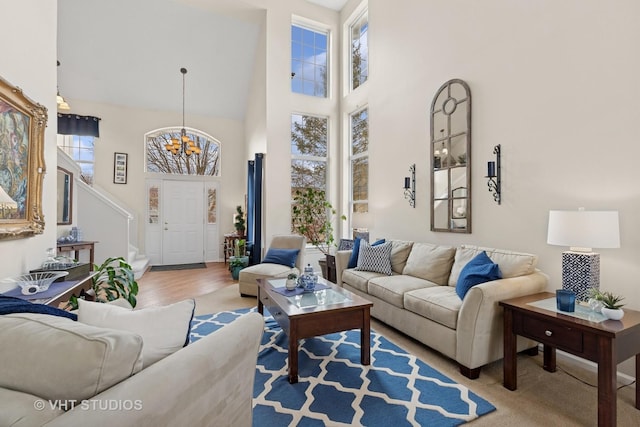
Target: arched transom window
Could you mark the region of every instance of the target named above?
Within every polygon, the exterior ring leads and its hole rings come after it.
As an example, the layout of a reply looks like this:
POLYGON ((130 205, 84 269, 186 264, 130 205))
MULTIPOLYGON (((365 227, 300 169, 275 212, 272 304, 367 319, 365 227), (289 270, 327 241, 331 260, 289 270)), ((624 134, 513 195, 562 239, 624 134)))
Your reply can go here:
POLYGON ((171 142, 172 138, 180 139, 182 128, 176 127, 159 129, 145 134, 146 154, 146 172, 187 175, 220 176, 220 153, 221 145, 219 141, 209 135, 194 129, 186 128, 187 135, 200 149, 200 154, 193 153, 188 155, 181 149, 176 155, 164 147, 171 142))

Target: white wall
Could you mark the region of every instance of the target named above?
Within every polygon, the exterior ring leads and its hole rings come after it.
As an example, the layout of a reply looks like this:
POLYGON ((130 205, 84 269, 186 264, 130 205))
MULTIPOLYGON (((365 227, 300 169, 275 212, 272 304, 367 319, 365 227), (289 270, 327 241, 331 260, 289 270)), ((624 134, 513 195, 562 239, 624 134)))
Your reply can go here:
POLYGON ((263 20, 259 35, 253 72, 248 99, 245 121, 246 157, 247 160, 253 160, 256 153, 265 153, 267 148, 266 131, 266 91, 267 93, 266 83, 266 12, 264 12, 263 20))
MULTIPOLYGON (((290 206, 291 116, 292 112, 301 112, 332 117, 329 122, 330 141, 336 145, 330 146, 331 162, 329 166, 335 173, 339 165, 338 146, 339 137, 338 92, 335 87, 331 89, 329 98, 322 100, 316 99, 310 102, 309 97, 291 93, 290 28, 293 17, 309 19, 327 27, 333 40, 330 49, 335 62, 330 63, 332 75, 337 75, 339 62, 337 54, 340 40, 339 33, 339 13, 301 0, 286 0, 270 6, 266 14, 266 134, 267 148, 265 158, 265 200, 264 207, 265 237, 264 241, 267 246, 272 235, 290 233, 290 206)), ((338 183, 334 181, 329 183, 332 199, 337 200, 338 194, 338 183)))
POLYGON ((0 16, 4 17, 2 25, 3 33, 11 36, 11 42, 3 43, 2 52, 0 56, 0 76, 11 84, 20 87, 31 100, 45 106, 48 111, 48 123, 45 131, 44 154, 46 169, 43 186, 43 211, 45 222, 44 233, 33 237, 14 240, 0 240, 0 279, 25 273, 40 266, 46 258, 46 248, 55 247, 56 239, 56 131, 57 127, 56 106, 56 51, 57 3, 38 0, 23 0, 19 2, 0 2, 0 16))
MULTIPOLYGON (((100 137, 95 144, 95 184, 102 188, 126 204, 128 208, 133 209, 138 219, 138 246, 144 254, 145 213, 146 205, 144 161, 144 133, 164 127, 182 126, 182 113, 136 109, 121 106, 95 103, 70 98, 71 112, 83 115, 90 115, 100 117, 100 137), (115 152, 128 153, 128 169, 127 184, 113 184, 113 160, 115 152)), ((215 180, 220 182, 219 198, 220 238, 220 246, 223 242, 223 234, 233 230, 232 216, 236 205, 244 203, 246 167, 244 163, 244 124, 235 120, 201 116, 187 115, 185 119, 185 126, 203 131, 221 142, 221 177, 215 180)))
POLYGON ((625 295, 629 308, 640 309, 640 295, 636 279, 640 274, 640 231, 634 220, 640 205, 640 170, 635 164, 640 155, 637 121, 640 116, 640 87, 636 82, 640 71, 640 58, 635 54, 640 38, 640 2, 628 0, 611 4, 595 0, 516 2, 510 0, 460 1, 425 0, 396 2, 370 0, 370 106, 370 208, 376 216, 374 235, 450 244, 469 243, 531 252, 540 255, 539 267, 551 276, 550 290, 561 285, 561 252, 567 248, 546 245, 547 219, 549 209, 615 209, 620 211, 621 249, 601 249, 601 284, 604 289, 625 295), (473 101, 472 123, 473 235, 429 232, 429 110, 432 97, 441 84, 452 78, 461 78, 470 85, 473 101), (497 206, 486 187, 486 165, 496 144, 502 144, 503 203, 497 206), (401 181, 411 163, 416 162, 417 175, 416 209, 411 209, 403 197, 401 181))

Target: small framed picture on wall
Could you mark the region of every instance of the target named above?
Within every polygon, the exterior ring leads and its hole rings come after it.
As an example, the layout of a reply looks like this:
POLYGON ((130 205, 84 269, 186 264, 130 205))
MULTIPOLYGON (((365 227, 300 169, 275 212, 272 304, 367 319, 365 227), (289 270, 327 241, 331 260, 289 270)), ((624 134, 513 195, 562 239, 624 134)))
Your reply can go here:
POLYGON ((115 152, 114 155, 114 175, 113 182, 116 184, 127 184, 127 165, 128 153, 119 153, 115 152))

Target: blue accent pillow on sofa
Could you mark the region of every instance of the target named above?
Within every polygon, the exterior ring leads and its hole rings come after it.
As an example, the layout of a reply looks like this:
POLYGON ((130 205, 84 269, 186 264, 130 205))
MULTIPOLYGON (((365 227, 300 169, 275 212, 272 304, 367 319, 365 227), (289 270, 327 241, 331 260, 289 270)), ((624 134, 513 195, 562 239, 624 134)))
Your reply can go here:
POLYGON ((290 267, 294 267, 296 262, 299 251, 299 249, 286 249, 270 248, 267 252, 266 256, 262 261, 262 263, 267 263, 278 264, 290 267))
POLYGON ((499 266, 492 261, 485 252, 485 250, 477 255, 462 268, 456 286, 456 292, 462 300, 470 288, 476 285, 490 281, 501 279, 502 275, 499 266))
MULTIPOLYGON (((351 255, 348 264, 347 268, 356 268, 359 255, 359 251, 361 240, 362 239, 356 236, 353 246, 351 255)), ((381 239, 370 245, 375 246, 385 243, 385 239, 381 239)))
POLYGON ((77 320, 77 315, 73 313, 47 305, 33 303, 19 298, 3 296, 0 295, 0 314, 23 313, 35 313, 59 316, 69 318, 73 320, 77 320))

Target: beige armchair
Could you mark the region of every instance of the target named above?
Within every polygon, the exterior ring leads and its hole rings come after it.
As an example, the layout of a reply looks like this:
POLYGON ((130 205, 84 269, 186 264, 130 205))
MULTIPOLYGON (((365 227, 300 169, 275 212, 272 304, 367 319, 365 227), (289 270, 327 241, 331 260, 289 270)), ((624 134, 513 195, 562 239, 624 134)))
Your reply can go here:
POLYGON ((265 262, 242 269, 239 274, 239 291, 242 296, 257 296, 257 287, 256 280, 262 278, 286 278, 288 274, 292 273, 299 274, 303 271, 304 265, 304 253, 306 245, 306 237, 298 235, 277 235, 272 238, 269 248, 280 249, 300 249, 294 267, 272 263, 265 262))

